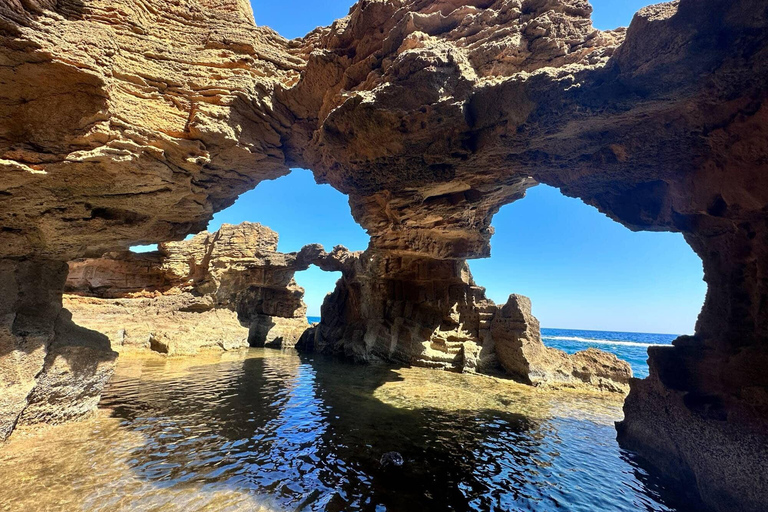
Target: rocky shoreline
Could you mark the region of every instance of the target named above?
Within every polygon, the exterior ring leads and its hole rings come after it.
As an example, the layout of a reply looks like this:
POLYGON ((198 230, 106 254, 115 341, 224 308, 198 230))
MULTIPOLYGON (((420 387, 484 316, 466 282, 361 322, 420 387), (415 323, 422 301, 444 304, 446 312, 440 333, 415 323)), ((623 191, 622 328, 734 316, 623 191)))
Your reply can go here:
POLYGON ((63 303, 77 324, 108 336, 112 351, 150 350, 171 356, 192 355, 206 349, 232 350, 254 346, 285 347, 347 356, 359 362, 383 361, 467 372, 506 375, 523 383, 546 387, 580 387, 627 394, 631 371, 628 364, 608 353, 591 349, 572 355, 543 346, 538 321, 532 316, 530 299, 514 294, 502 308, 485 298, 484 290, 474 284, 466 263, 404 258, 373 251, 353 253, 339 246, 328 255, 319 245, 307 245, 299 253, 277 253, 278 234, 261 224, 244 223, 234 226, 225 224, 215 233, 203 232, 186 241, 160 244, 157 253, 111 253, 100 258, 71 261, 63 303), (321 322, 311 327, 307 321, 302 289, 294 282, 294 273, 312 264, 343 272, 335 291, 324 300, 321 322), (385 275, 377 265, 387 267, 385 275))

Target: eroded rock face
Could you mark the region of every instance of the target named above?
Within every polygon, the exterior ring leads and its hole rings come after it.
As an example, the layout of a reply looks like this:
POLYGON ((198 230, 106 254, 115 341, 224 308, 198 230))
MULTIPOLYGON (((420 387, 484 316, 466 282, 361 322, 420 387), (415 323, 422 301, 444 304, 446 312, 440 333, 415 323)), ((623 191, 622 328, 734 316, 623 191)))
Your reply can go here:
POLYGON ((495 306, 484 297, 484 289, 475 285, 465 262, 403 255, 373 249, 360 253, 351 253, 338 247, 330 256, 339 263, 331 269, 342 271, 342 277, 322 305, 321 322, 303 337, 298 348, 321 352, 342 354, 360 361, 383 360, 442 368, 464 368, 464 352, 470 352, 475 360, 471 368, 492 369, 496 364, 491 345, 482 351, 483 342, 480 331, 481 321, 486 332, 495 306))
POLYGON ((150 349, 169 355, 188 355, 207 348, 227 350, 252 346, 293 346, 308 326, 302 288, 295 284, 296 254, 277 253, 278 234, 261 224, 243 223, 235 226, 225 224, 215 233, 203 232, 186 241, 160 244, 158 252, 146 254, 121 253, 71 262, 64 302, 77 323, 106 334, 115 350, 150 349), (141 279, 146 279, 146 286, 141 286, 141 279))
POLYGON ((354 217, 370 234, 373 248, 412 251, 437 259, 489 256, 490 220, 500 206, 523 197, 525 189, 537 183, 530 176, 535 166, 513 158, 524 147, 506 147, 507 143, 519 138, 522 145, 531 143, 529 133, 515 134, 538 109, 559 112, 567 100, 559 95, 577 82, 576 73, 602 68, 623 38, 623 31, 601 32, 591 27, 589 3, 581 0, 440 2, 417 0, 359 2, 344 19, 308 35, 304 42, 313 49, 299 84, 278 96, 299 116, 287 141, 289 156, 315 172, 316 177, 349 195, 354 217), (547 91, 534 97, 540 83, 547 91))
POLYGON ((4 440, 20 424, 55 423, 77 418, 91 411, 99 401, 103 387, 111 376, 116 354, 110 350, 107 338, 99 333, 72 324, 69 313, 61 308, 61 292, 67 272, 67 264, 46 260, 1 260, 0 265, 0 310, 2 321, 0 333, 0 440, 4 440))
POLYGON ((538 386, 587 388, 626 393, 631 370, 628 364, 609 354, 596 350, 583 351, 572 356, 542 344, 538 319, 532 316, 530 298, 513 294, 506 305, 499 307, 485 297, 485 290, 475 284, 465 261, 416 257, 373 248, 361 253, 352 253, 337 247, 331 254, 317 258, 325 260, 325 269, 342 271, 342 278, 322 306, 320 323, 307 330, 296 348, 303 350, 340 354, 365 362, 375 359, 438 368, 493 374, 505 372, 520 381, 538 386))
MULTIPOLYGON (((686 345, 686 338, 675 341, 675 347, 652 347, 649 351, 650 376, 644 380, 632 379, 630 393, 624 405, 625 420, 617 424, 619 440, 624 447, 637 451, 668 475, 681 482, 695 503, 699 500, 717 510, 745 510, 756 511, 765 509, 766 481, 765 462, 768 458, 768 445, 766 441, 764 388, 757 377, 737 398, 727 393, 709 391, 722 380, 727 381, 734 378, 723 372, 722 365, 713 354, 698 355, 700 348, 695 344, 686 345), (693 363, 706 365, 710 368, 689 366, 693 363)), ((733 361, 729 364, 741 372, 762 372, 765 360, 756 359, 752 361, 733 361)))
POLYGON ((3 167, 3 200, 0 221, 5 228, 0 235, 4 256, 24 257, 33 254, 65 261, 129 247, 134 241, 158 242, 183 238, 187 233, 202 231, 213 212, 231 204, 237 196, 262 181, 288 173, 281 145, 281 119, 270 99, 275 87, 295 82, 304 60, 290 55, 288 42, 269 29, 255 27, 249 2, 241 0, 185 0, 176 3, 99 0, 11 1, 0 4, 0 73, 3 123, 0 129, 0 163, 3 167))
MULTIPOLYGON (((277 84, 291 84, 304 61, 290 55, 286 41, 268 29, 255 28, 249 4, 241 0, 164 2, 11 0, 0 3, 0 173, 0 252, 2 273, 4 329, 0 359, 1 400, 0 439, 12 430, 38 382, 53 390, 51 370, 61 376, 75 375, 95 398, 100 393, 101 371, 95 361, 115 359, 105 338, 91 347, 101 355, 85 355, 83 361, 74 349, 59 359, 55 347, 70 342, 58 340, 55 326, 60 313, 67 260, 126 248, 134 243, 182 239, 187 233, 203 229, 213 212, 232 203, 237 195, 266 179, 287 173, 279 135, 273 126, 281 125, 268 98, 277 84), (62 361, 77 367, 78 372, 63 372, 62 361)), ((55 409, 77 410, 84 393, 62 393, 56 397, 42 388, 33 394, 41 401, 56 400, 55 409)))
POLYGON ((570 355, 562 351, 545 346, 541 339, 539 321, 531 314, 531 302, 529 298, 512 294, 506 304, 498 309, 491 322, 490 332, 498 359, 506 371, 524 382, 542 386, 565 387, 591 387, 607 391, 627 393, 632 373, 631 368, 628 363, 619 359, 613 354, 592 348, 570 355))
POLYGON ((721 509, 758 510, 768 491, 751 470, 718 479, 718 456, 702 457, 686 424, 696 424, 699 438, 721 431, 722 453, 744 453, 746 467, 758 467, 761 454, 740 446, 745 424, 768 446, 767 384, 762 371, 768 350, 766 270, 768 263, 768 106, 768 5, 762 0, 685 0, 643 8, 626 31, 600 32, 591 27, 588 4, 581 0, 425 0, 361 1, 346 18, 291 43, 252 23, 247 3, 239 0, 130 1, 76 0, 11 2, 0 5, 0 162, 4 178, 0 190, 0 268, 19 277, 3 305, 6 322, 2 370, 20 404, 55 340, 54 326, 60 305, 62 262, 146 243, 177 239, 202 228, 213 213, 262 180, 283 174, 290 165, 311 168, 317 177, 349 195, 354 217, 371 233, 371 249, 459 264, 462 259, 488 255, 492 214, 537 182, 549 184, 592 205, 632 229, 681 231, 702 260, 709 292, 693 339, 680 340, 668 353, 650 354, 657 376, 633 387, 622 437, 663 468, 670 465, 670 454, 694 475, 699 489, 717 489, 707 503, 721 509), (649 417, 662 399, 678 425, 668 437, 649 417), (665 450, 654 449, 653 439, 668 439, 665 450), (28 313, 34 300, 42 313, 28 313))

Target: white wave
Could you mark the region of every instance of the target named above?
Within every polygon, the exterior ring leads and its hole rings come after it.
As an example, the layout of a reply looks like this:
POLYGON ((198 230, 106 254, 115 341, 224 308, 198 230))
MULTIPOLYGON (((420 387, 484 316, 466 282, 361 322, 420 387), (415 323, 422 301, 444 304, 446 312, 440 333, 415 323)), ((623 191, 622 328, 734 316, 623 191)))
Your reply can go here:
POLYGON ((659 346, 668 346, 663 344, 643 343, 635 341, 622 341, 614 340, 592 339, 570 336, 552 336, 542 335, 543 340, 552 340, 575 341, 580 342, 613 345, 618 345, 642 347, 659 346))

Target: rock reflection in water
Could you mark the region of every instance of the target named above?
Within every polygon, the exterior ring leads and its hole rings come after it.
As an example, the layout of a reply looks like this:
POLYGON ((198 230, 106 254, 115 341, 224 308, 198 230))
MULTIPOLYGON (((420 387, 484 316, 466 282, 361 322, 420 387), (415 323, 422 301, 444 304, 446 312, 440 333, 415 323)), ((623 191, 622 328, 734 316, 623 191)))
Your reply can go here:
POLYGON ((620 403, 583 395, 543 392, 496 379, 429 370, 352 365, 316 356, 308 357, 266 349, 253 349, 241 354, 189 359, 121 358, 113 381, 103 397, 100 414, 86 422, 54 428, 37 435, 22 433, 0 450, 0 502, 3 510, 135 510, 294 510, 303 503, 306 510, 419 510, 564 510, 583 511, 678 510, 664 504, 656 486, 616 445, 612 423, 620 414, 620 403), (402 467, 381 468, 380 457, 391 450, 401 453, 405 461, 402 467))

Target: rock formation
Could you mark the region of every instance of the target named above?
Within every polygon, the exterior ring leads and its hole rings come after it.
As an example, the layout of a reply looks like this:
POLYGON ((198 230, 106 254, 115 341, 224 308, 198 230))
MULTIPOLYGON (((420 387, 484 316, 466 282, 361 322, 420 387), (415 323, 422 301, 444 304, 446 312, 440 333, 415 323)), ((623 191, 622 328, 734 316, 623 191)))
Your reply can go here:
POLYGON ((55 423, 77 418, 91 410, 98 402, 103 388, 111 376, 117 354, 110 350, 108 338, 100 334, 77 326, 71 320, 71 315, 61 307, 61 292, 67 273, 67 266, 53 261, 19 261, 3 260, 0 264, 0 380, 0 440, 5 439, 18 424, 55 423))
POLYGON ((465 261, 436 259, 391 253, 385 250, 370 249, 361 253, 351 253, 338 246, 332 253, 314 255, 314 261, 326 270, 337 270, 343 273, 334 290, 323 303, 320 323, 307 330, 296 348, 303 350, 340 354, 365 362, 375 359, 445 369, 494 374, 501 370, 522 382, 542 386, 565 387, 586 387, 625 393, 632 374, 629 364, 608 353, 596 350, 581 351, 571 356, 562 351, 546 347, 541 340, 539 323, 531 313, 530 299, 512 294, 507 304, 499 307, 485 297, 485 290, 475 284, 465 261))
MULTIPOLYGON (((60 305, 67 261, 124 249, 133 244, 180 239, 203 228, 213 212, 230 204, 240 193, 295 166, 312 169, 317 179, 348 194, 354 217, 371 235, 371 250, 389 251, 389 258, 433 259, 455 269, 463 259, 488 256, 492 214, 540 181, 591 204, 631 229, 679 231, 701 257, 709 290, 694 336, 650 354, 651 377, 633 384, 619 438, 656 465, 692 484, 709 505, 720 510, 761 510, 768 499, 764 467, 768 442, 768 383, 762 370, 768 360, 768 212, 768 4, 763 0, 682 0, 641 9, 627 30, 604 32, 592 29, 586 0, 362 0, 340 21, 290 42, 254 24, 245 0, 181 0, 172 4, 155 0, 9 0, 0 4, 0 187, 1 329, 0 334, 1 431, 7 433, 31 400, 53 401, 47 389, 78 362, 60 305)), ((104 343, 88 342, 90 361, 114 358, 104 343)), ((81 380, 99 382, 98 363, 78 365, 81 380)))
POLYGON ((253 346, 294 347, 301 337, 300 350, 340 354, 368 363, 373 359, 462 371, 498 374, 503 371, 522 382, 540 386, 581 387, 626 393, 631 371, 627 363, 596 349, 571 355, 543 346, 538 321, 532 316, 530 300, 513 294, 505 307, 497 307, 473 281, 465 261, 396 256, 378 249, 356 254, 338 245, 330 254, 318 245, 307 245, 298 253, 277 253, 278 234, 263 226, 246 222, 236 226, 224 224, 216 233, 203 232, 184 242, 161 243, 156 253, 108 253, 104 257, 70 262, 63 303, 77 324, 107 335, 113 350, 148 349, 170 355, 190 355, 207 348, 227 350, 253 346), (342 271, 336 290, 325 299, 321 322, 309 329, 302 291, 293 278, 294 273, 315 264, 327 271, 342 271))
POLYGON ((202 349, 211 348, 227 350, 252 346, 293 346, 308 326, 302 288, 294 280, 296 254, 277 253, 278 234, 261 224, 243 223, 235 226, 225 224, 215 233, 203 232, 186 241, 160 244, 158 253, 111 253, 96 259, 84 259, 71 262, 65 289, 64 304, 78 324, 107 335, 114 350, 120 351, 133 348, 153 350, 170 355, 193 354, 202 349))

